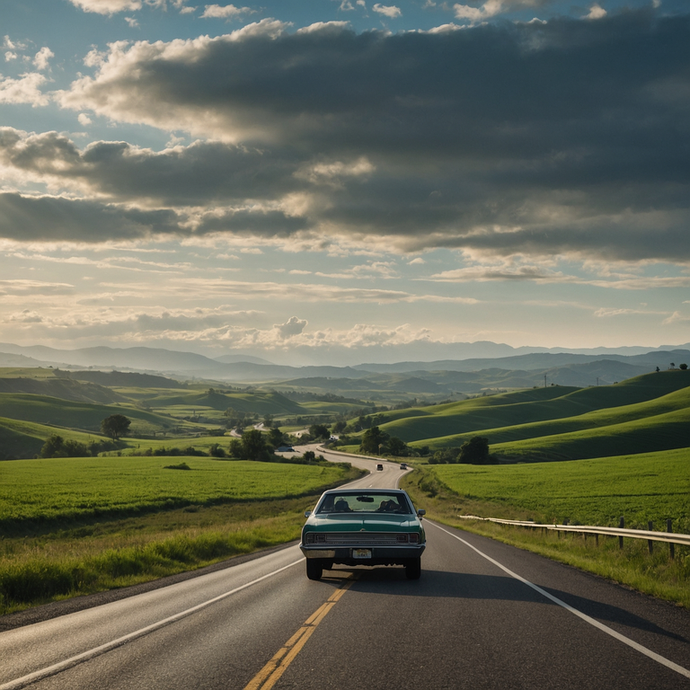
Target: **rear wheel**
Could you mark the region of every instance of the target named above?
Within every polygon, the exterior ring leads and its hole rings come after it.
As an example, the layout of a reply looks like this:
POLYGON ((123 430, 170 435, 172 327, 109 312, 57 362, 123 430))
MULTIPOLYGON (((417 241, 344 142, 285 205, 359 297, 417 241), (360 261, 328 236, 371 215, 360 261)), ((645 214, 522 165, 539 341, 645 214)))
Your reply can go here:
POLYGON ((421 558, 415 558, 408 561, 405 566, 406 575, 407 579, 411 579, 415 580, 420 578, 421 574, 421 558))
POLYGON ((311 580, 320 580, 323 570, 323 565, 321 560, 317 559, 306 559, 306 569, 307 577, 311 580))

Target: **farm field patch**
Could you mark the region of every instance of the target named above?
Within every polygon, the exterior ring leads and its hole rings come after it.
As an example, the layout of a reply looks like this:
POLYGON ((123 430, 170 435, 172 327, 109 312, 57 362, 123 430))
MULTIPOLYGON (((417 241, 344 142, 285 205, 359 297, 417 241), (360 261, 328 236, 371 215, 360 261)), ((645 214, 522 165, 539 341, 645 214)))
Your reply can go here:
POLYGON ((29 520, 73 520, 95 515, 150 511, 196 504, 292 497, 316 492, 322 487, 336 483, 344 472, 338 466, 307 466, 290 464, 223 461, 195 457, 153 458, 118 457, 111 458, 45 459, 11 461, 0 464, 0 524, 23 522, 29 520), (165 468, 184 463, 191 469, 183 471, 165 468))

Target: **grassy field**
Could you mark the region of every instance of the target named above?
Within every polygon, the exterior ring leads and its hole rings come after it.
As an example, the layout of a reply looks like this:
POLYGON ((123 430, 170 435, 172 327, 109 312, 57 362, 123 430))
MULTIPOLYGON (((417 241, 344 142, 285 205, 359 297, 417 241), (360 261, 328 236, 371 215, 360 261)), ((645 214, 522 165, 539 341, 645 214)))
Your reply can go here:
POLYGON ((0 463, 0 607, 1 614, 53 600, 133 584, 200 567, 240 554, 298 539, 304 510, 312 506, 321 491, 359 475, 348 466, 308 466, 285 464, 216 461, 197 457, 171 458, 102 458, 31 460, 0 463), (190 470, 165 468, 185 464, 190 470))
POLYGON ((690 608, 690 548, 676 546, 676 558, 670 561, 668 546, 657 545, 652 556, 648 555, 646 541, 627 539, 623 550, 618 549, 618 539, 585 540, 581 535, 559 537, 555 534, 460 519, 460 515, 514 519, 533 519, 537 522, 582 524, 617 527, 620 516, 625 518, 626 527, 646 529, 651 519, 658 530, 665 531, 667 519, 671 519, 674 532, 690 534, 690 448, 654 453, 564 462, 493 466, 443 465, 418 465, 418 471, 406 477, 404 483, 417 505, 428 510, 429 517, 525 548, 690 608))
POLYGON ((336 483, 343 471, 336 466, 306 466, 290 464, 223 461, 195 457, 179 458, 148 458, 122 457, 118 458, 95 458, 22 460, 0 463, 0 526, 5 534, 15 525, 38 521, 82 520, 104 515, 126 515, 193 505, 211 505, 222 502, 294 497, 317 492, 325 486, 336 483), (183 462, 191 469, 183 471, 165 468, 183 462))
POLYGON ((487 396, 449 404, 388 412, 381 428, 392 436, 396 436, 415 448, 429 446, 432 451, 459 446, 478 433, 488 438, 492 451, 505 461, 525 460, 529 461, 575 459, 679 448, 690 446, 690 435, 687 430, 690 419, 690 374, 677 370, 644 375, 615 385, 583 389, 552 387, 487 396))
POLYGON ((516 517, 547 523, 562 523, 567 519, 573 524, 617 526, 620 516, 625 516, 627 526, 646 529, 649 519, 661 527, 669 519, 673 519, 676 531, 690 533, 690 448, 659 453, 630 455, 568 462, 523 464, 503 466, 443 465, 429 466, 429 472, 450 490, 471 500, 479 500, 496 506, 492 517, 505 517, 507 512, 516 517))

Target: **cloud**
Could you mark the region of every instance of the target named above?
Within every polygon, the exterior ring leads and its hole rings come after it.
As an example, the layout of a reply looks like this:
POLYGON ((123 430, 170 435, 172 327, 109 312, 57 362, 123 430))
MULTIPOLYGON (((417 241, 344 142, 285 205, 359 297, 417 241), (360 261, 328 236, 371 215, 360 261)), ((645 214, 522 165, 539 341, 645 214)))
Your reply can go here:
POLYGON ((153 234, 174 234, 181 231, 174 213, 167 210, 148 211, 105 205, 97 202, 46 196, 30 197, 14 193, 0 193, 0 236, 25 242, 36 241, 65 241, 95 243, 146 238, 153 234))
MULTIPOLYGON (((416 253, 444 246, 477 256, 561 256, 579 260, 690 262, 690 175, 683 145, 690 102, 687 52, 688 16, 665 17, 649 10, 617 14, 595 22, 555 18, 546 24, 505 24, 438 33, 355 33, 342 23, 314 25, 301 32, 274 20, 263 20, 223 36, 164 42, 115 43, 104 53, 89 57, 95 74, 76 80, 69 89, 54 94, 63 107, 121 122, 149 125, 173 133, 186 131, 200 140, 157 152, 121 142, 95 142, 83 150, 57 132, 32 135, 15 130, 0 137, 0 155, 4 175, 47 185, 46 193, 89 194, 104 203, 139 210, 140 218, 167 212, 169 232, 295 239, 325 247, 338 244, 416 253), (644 58, 640 44, 655 58, 644 58)), ((504 2, 503 7, 530 6, 504 2)))
POLYGON ((43 93, 40 89, 48 81, 46 77, 38 72, 22 74, 19 79, 3 78, 0 74, 0 103, 17 104, 29 104, 36 107, 49 105, 50 97, 43 93))
POLYGON ((589 12, 584 19, 594 20, 602 18, 606 16, 607 14, 606 10, 601 7, 598 3, 594 3, 591 7, 589 12))
POLYGON ((594 316, 600 318, 607 318, 630 315, 642 315, 655 313, 648 310, 639 310, 627 308, 601 308, 595 311, 594 316))
POLYGON ((186 0, 68 0, 75 6, 85 12, 106 15, 113 15, 120 12, 141 10, 144 5, 152 7, 160 8, 164 10, 169 6, 180 9, 180 13, 185 14, 195 9, 184 7, 186 0))
POLYGON ((86 12, 107 15, 111 15, 119 12, 140 10, 142 6, 142 0, 69 0, 72 4, 86 12))
POLYGON ((241 7, 239 8, 232 4, 224 6, 214 4, 212 5, 206 5, 201 18, 236 18, 246 14, 249 14, 255 11, 248 7, 241 7))
POLYGON ((44 319, 37 312, 30 310, 23 310, 21 313, 11 314, 8 319, 9 322, 15 322, 35 324, 36 323, 41 323, 44 319))
POLYGON ((388 6, 377 3, 373 5, 372 10, 377 13, 385 16, 390 19, 394 19, 400 17, 402 14, 401 10, 395 6, 388 6))
POLYGON ((453 7, 456 19, 466 19, 473 23, 481 21, 499 14, 504 11, 503 2, 500 0, 488 0, 480 7, 474 7, 457 3, 453 7))
POLYGON ((279 333, 281 338, 285 339, 301 334, 307 325, 307 320, 301 320, 293 316, 286 323, 274 325, 274 329, 279 333))
POLYGON ((36 54, 33 60, 33 64, 40 70, 45 70, 49 67, 49 63, 50 59, 54 57, 54 53, 47 47, 42 47, 36 54))
POLYGON ((66 283, 57 283, 23 279, 15 280, 0 280, 0 295, 7 296, 26 296, 49 295, 49 296, 70 294, 74 292, 73 286, 66 283))

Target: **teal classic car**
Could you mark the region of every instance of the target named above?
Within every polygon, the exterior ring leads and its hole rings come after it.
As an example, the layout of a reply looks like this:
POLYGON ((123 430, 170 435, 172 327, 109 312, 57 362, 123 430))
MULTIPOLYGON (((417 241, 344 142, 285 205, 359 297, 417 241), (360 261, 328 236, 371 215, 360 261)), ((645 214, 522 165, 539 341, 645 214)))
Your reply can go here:
POLYGON ((421 574, 421 557, 426 545, 426 538, 422 520, 425 511, 415 509, 406 491, 394 489, 336 489, 327 491, 320 498, 314 510, 305 512, 307 520, 302 530, 301 549, 306 558, 307 578, 314 580, 320 579, 324 569, 331 569, 334 564, 342 564, 350 566, 403 565, 408 579, 418 579, 421 574))

